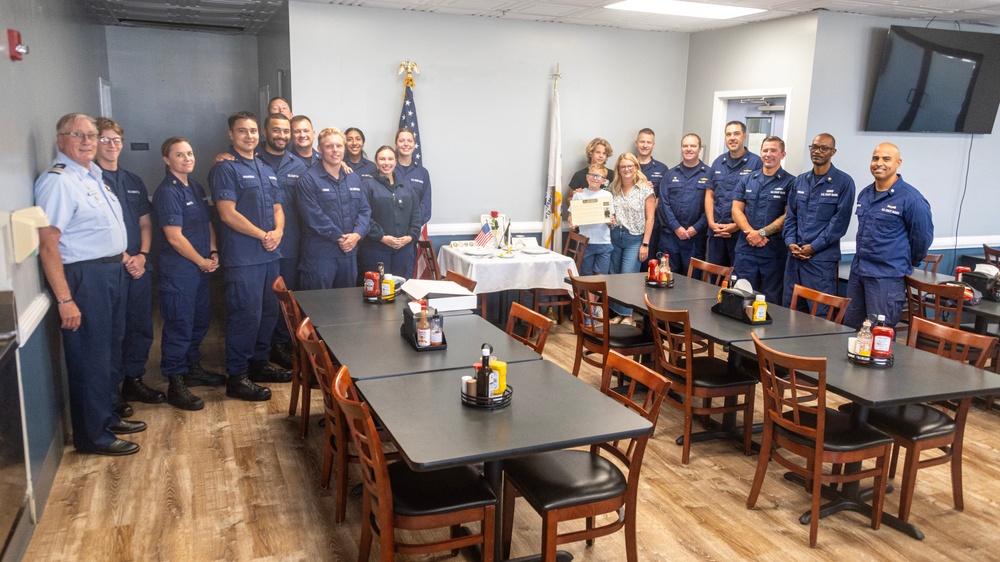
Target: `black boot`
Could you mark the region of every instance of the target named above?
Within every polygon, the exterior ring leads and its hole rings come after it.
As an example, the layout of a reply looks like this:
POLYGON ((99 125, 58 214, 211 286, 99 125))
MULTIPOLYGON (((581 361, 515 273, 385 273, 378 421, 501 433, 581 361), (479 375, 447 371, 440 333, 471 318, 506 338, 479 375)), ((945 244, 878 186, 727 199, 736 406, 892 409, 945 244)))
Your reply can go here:
POLYGON ((192 394, 188 389, 185 383, 185 377, 179 376, 171 376, 169 379, 169 385, 167 395, 167 402, 171 405, 182 410, 195 411, 200 410, 204 408, 204 403, 202 399, 192 394))
POLYGON ((254 382, 285 383, 290 382, 292 377, 290 371, 276 367, 267 361, 250 359, 249 364, 249 370, 248 375, 250 380, 254 382))
POLYGON ((241 373, 237 375, 229 375, 227 382, 226 396, 248 401, 266 401, 271 399, 271 391, 267 388, 259 386, 249 379, 247 373, 241 373))
POLYGON ((269 357, 271 362, 278 365, 283 368, 287 369, 291 369, 293 365, 293 352, 291 342, 284 342, 286 343, 272 344, 269 357))
POLYGON ((226 378, 219 373, 209 371, 205 370, 199 362, 189 365, 188 371, 184 376, 184 382, 186 387, 195 387, 199 386, 216 387, 226 384, 226 378))
POLYGON ((123 381, 121 389, 121 395, 124 401, 135 401, 150 404, 156 404, 163 403, 166 399, 164 393, 149 387, 144 383, 141 377, 130 377, 126 376, 123 381))

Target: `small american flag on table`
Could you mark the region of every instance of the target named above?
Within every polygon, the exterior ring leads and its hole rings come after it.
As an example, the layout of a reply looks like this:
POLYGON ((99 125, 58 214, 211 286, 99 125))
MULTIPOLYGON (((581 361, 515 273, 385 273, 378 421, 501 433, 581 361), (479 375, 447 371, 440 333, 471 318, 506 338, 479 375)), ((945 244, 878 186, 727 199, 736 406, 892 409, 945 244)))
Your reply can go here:
POLYGON ((493 241, 494 237, 492 232, 488 224, 484 223, 480 231, 475 238, 475 243, 480 246, 485 246, 490 245, 493 241))

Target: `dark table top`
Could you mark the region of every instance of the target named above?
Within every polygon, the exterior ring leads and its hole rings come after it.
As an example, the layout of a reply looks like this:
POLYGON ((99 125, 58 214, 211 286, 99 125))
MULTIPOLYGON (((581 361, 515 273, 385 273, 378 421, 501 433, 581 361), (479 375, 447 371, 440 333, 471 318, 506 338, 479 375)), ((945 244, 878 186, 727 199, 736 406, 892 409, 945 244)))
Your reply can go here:
MULTIPOLYGON (((363 298, 363 290, 360 286, 350 288, 294 291, 294 295, 305 315, 310 318, 315 326, 323 325, 328 326, 376 322, 401 322, 404 309, 410 298, 402 293, 393 302, 377 304, 365 302, 363 298)), ((448 316, 467 314, 471 314, 471 310, 442 313, 448 316)))
POLYGON ((648 295, 650 302, 656 307, 668 309, 678 309, 678 302, 711 298, 716 299, 719 291, 719 287, 683 276, 675 276, 674 286, 670 288, 649 287, 645 283, 646 273, 582 276, 579 279, 590 281, 602 281, 606 282, 610 298, 634 308, 645 308, 644 295, 648 295))
MULTIPOLYGON (((884 407, 946 399, 959 398, 1000 392, 1000 375, 986 371, 924 351, 897 344, 893 345, 894 366, 882 369, 856 365, 849 362, 846 355, 848 335, 819 336, 770 340, 763 343, 780 352, 804 356, 827 358, 827 386, 831 391, 866 407, 884 407)), ((753 341, 742 341, 733 344, 730 351, 748 357, 756 357, 753 341)))
POLYGON ((508 366, 507 381, 513 388, 512 402, 508 407, 492 411, 463 406, 460 398, 461 376, 471 374, 471 368, 424 373, 398 377, 356 380, 357 387, 392 437, 408 465, 415 470, 429 470, 480 462, 486 462, 647 434, 652 430, 651 424, 553 363, 546 361, 533 361, 508 366))
POLYGON ((339 362, 349 368, 353 379, 378 378, 449 369, 466 368, 465 374, 471 374, 473 364, 480 359, 480 350, 483 343, 492 344, 497 359, 511 363, 540 360, 542 357, 478 315, 447 316, 444 320, 444 334, 448 349, 418 352, 400 335, 401 317, 391 322, 369 322, 345 325, 316 325, 317 330, 339 362))
POLYGON ((767 311, 772 320, 772 324, 758 325, 751 325, 718 313, 712 312, 711 307, 717 303, 716 298, 704 300, 684 302, 684 306, 689 312, 692 331, 727 347, 737 341, 751 341, 751 331, 764 340, 833 334, 855 334, 855 330, 849 327, 773 304, 768 305, 767 311))

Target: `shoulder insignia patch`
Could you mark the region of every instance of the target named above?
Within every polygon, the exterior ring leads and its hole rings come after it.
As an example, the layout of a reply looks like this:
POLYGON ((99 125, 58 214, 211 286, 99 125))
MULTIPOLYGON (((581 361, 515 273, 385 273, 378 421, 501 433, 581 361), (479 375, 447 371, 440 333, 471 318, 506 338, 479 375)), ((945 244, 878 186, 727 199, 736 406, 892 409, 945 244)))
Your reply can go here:
POLYGON ((59 174, 63 173, 64 169, 66 168, 66 164, 62 163, 57 163, 52 166, 48 172, 49 173, 59 174))

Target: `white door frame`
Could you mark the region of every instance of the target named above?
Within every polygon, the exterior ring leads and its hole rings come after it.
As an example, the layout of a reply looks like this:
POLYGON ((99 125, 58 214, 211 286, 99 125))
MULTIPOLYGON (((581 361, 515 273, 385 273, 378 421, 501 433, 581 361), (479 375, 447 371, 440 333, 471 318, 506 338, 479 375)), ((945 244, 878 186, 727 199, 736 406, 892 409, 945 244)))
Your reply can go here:
POLYGON ((790 121, 787 117, 792 103, 792 90, 788 88, 766 88, 762 89, 756 89, 721 91, 716 91, 714 95, 713 112, 710 141, 708 145, 710 151, 706 159, 710 161, 727 150, 725 143, 724 129, 727 122, 727 108, 729 100, 751 97, 785 97, 785 105, 783 125, 780 137, 787 141, 790 121))

